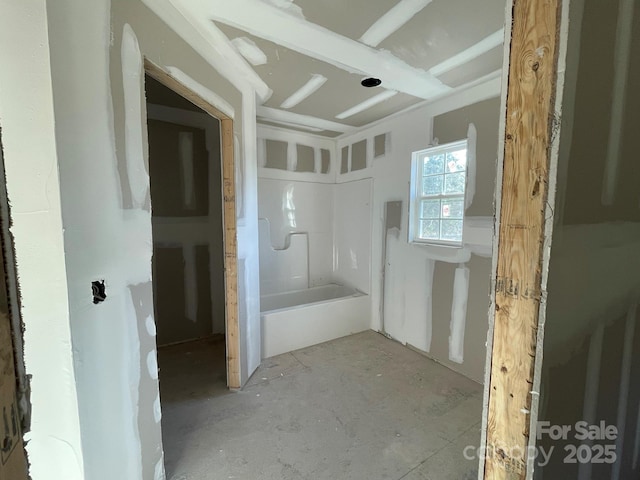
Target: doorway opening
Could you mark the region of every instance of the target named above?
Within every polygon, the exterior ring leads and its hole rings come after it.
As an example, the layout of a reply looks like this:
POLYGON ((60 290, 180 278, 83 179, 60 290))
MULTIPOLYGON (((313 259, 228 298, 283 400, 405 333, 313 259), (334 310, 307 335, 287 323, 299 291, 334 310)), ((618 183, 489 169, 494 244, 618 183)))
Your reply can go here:
MULTIPOLYGON (((227 393, 229 388, 239 388, 238 338, 233 135, 233 121, 179 83, 158 67, 146 61, 145 89, 146 93, 149 166, 152 209, 154 314, 156 322, 163 432, 167 422, 179 422, 171 414, 177 405, 200 398, 209 398, 227 393)), ((167 457, 181 454, 177 451, 166 451, 167 457)))

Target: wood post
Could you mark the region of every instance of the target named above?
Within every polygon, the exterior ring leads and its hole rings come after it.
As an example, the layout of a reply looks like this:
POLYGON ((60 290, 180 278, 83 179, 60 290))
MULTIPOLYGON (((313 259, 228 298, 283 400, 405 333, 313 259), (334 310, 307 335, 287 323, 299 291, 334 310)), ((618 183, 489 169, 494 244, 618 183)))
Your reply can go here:
POLYGON ((495 299, 494 328, 487 417, 485 479, 526 479, 532 395, 540 305, 543 293, 542 276, 547 202, 549 190, 549 167, 556 123, 554 115, 557 72, 560 15, 562 0, 512 0, 512 29, 505 117, 504 160, 502 176, 497 265, 494 281, 495 299))

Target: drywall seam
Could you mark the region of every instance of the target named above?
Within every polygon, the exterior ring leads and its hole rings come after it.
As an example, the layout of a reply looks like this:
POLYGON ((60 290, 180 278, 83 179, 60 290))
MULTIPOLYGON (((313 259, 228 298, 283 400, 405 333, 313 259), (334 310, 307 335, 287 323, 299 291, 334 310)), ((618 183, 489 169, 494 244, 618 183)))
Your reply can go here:
POLYGON ((279 120, 268 119, 263 117, 258 117, 258 120, 262 122, 268 122, 276 124, 283 127, 290 127, 298 130, 302 130, 306 132, 310 132, 315 133, 322 132, 325 130, 321 128, 308 126, 279 120))
POLYGON ((225 100, 214 92, 195 80, 180 69, 176 67, 169 66, 165 69, 169 74, 169 75, 186 87, 191 90, 218 110, 232 119, 235 117, 235 112, 233 107, 225 100))
POLYGON ((611 107, 611 115, 606 160, 603 181, 602 204, 608 206, 614 204, 619 171, 620 159, 620 150, 623 131, 623 119, 625 108, 625 101, 630 60, 635 0, 620 0, 619 4, 614 53, 613 80, 611 107))
POLYGON ((313 148, 314 156, 314 171, 313 173, 321 174, 322 166, 321 154, 321 150, 319 147, 315 146, 316 147, 311 147, 313 148))
POLYGON ((392 90, 387 90, 364 101, 336 115, 336 118, 341 119, 345 119, 355 115, 364 111, 370 108, 395 96, 399 92, 392 90))
POLYGON ((147 203, 149 179, 149 174, 145 165, 137 160, 144 158, 143 141, 143 126, 139 120, 142 116, 142 103, 144 98, 141 87, 143 74, 142 57, 137 38, 130 25, 126 23, 123 28, 121 51, 125 107, 127 111, 124 122, 125 126, 125 150, 128 182, 131 193, 132 208, 136 209, 143 208, 147 203))
POLYGON ((418 13, 428 5, 433 0, 401 0, 374 23, 362 36, 359 41, 372 47, 376 47, 385 39, 396 31, 414 17, 418 13))
POLYGON ((469 268, 461 266, 456 269, 454 278, 453 289, 453 298, 451 316, 449 343, 449 359, 456 363, 462 364, 464 361, 464 341, 469 285, 469 268))
POLYGON ((332 149, 335 148, 335 140, 322 136, 299 132, 272 126, 264 125, 257 125, 257 134, 259 139, 264 139, 284 141, 286 142, 293 141, 297 143, 315 147, 319 147, 328 150, 332 153, 332 149))
POLYGON ((476 163, 477 141, 477 131, 474 124, 470 122, 467 133, 467 174, 465 194, 465 210, 471 206, 473 202, 476 190, 476 173, 477 167, 476 163))
POLYGON ((501 45, 504 40, 504 27, 470 47, 440 63, 430 68, 429 73, 437 77, 467 63, 501 45))
POLYGON ((194 49, 208 63, 225 78, 240 88, 246 85, 252 88, 262 101, 265 101, 271 96, 272 92, 265 82, 261 79, 236 50, 226 36, 212 23, 182 7, 182 4, 175 4, 170 0, 141 0, 150 9, 194 49))
POLYGON ((303 183, 330 184, 335 184, 335 181, 330 174, 320 174, 312 172, 294 172, 286 170, 270 168, 258 168, 258 178, 263 179, 293 181, 303 183))
MULTIPOLYGON (((127 467, 126 471, 135 478, 143 478, 143 463, 141 438, 138 420, 139 414, 141 375, 141 348, 138 328, 130 328, 123 340, 124 347, 120 353, 123 358, 124 368, 130 368, 130 376, 129 381, 137 388, 131 388, 123 401, 126 410, 131 411, 131 417, 136 421, 127 427, 131 429, 132 438, 124 441, 129 447, 138 451, 138 455, 132 459, 127 467)), ((138 321, 134 304, 134 299, 131 290, 127 288, 125 292, 124 305, 125 314, 123 320, 132 319, 138 321)), ((157 366, 157 360, 154 349, 153 354, 147 356, 147 364, 151 378, 157 380, 158 371, 157 366), (155 363, 155 375, 151 369, 155 363)))
MULTIPOLYGON (((496 165, 496 178, 494 200, 494 224, 493 245, 491 269, 492 280, 490 284, 490 305, 488 311, 488 327, 487 331, 485 371, 484 378, 482 417, 480 448, 486 449, 487 441, 488 415, 488 409, 490 390, 490 377, 492 361, 494 326, 494 321, 496 309, 496 286, 493 280, 496 275, 499 245, 499 237, 497 233, 500 228, 501 202, 504 162, 504 149, 507 95, 509 75, 509 61, 512 31, 513 11, 514 0, 508 0, 505 5, 505 40, 503 44, 503 65, 500 78, 500 107, 497 160, 496 165)), ((484 480, 484 470, 485 458, 478 458, 478 480, 484 480)))
POLYGON ((426 334, 426 352, 430 352, 431 348, 433 332, 433 283, 435 268, 435 260, 428 259, 426 265, 427 270, 425 287, 426 295, 426 327, 427 325, 426 334))
MULTIPOLYGON (((235 173, 234 178, 236 185, 236 211, 237 221, 236 228, 240 228, 246 226, 245 213, 245 202, 244 198, 245 192, 245 174, 246 168, 244 162, 238 161, 235 165, 235 173)), ((234 134, 233 142, 234 150, 234 155, 236 159, 243 159, 240 141, 237 134, 234 134)), ((257 155, 257 142, 254 141, 256 154, 257 155)), ((257 157, 255 160, 257 166, 257 157)))
POLYGON ((195 255, 195 245, 186 241, 182 247, 184 263, 184 285, 185 307, 185 317, 195 323, 197 320, 198 293, 197 288, 196 262, 195 255))
POLYGON ((188 131, 181 131, 178 135, 178 141, 179 157, 182 174, 183 205, 186 209, 191 210, 195 208, 194 173, 194 163, 193 133, 188 131))
POLYGON ((265 168, 266 164, 266 142, 267 138, 261 137, 257 137, 257 154, 258 164, 259 168, 265 168))
POLYGON ((267 63, 267 58, 264 52, 256 45, 254 41, 247 37, 237 37, 230 41, 240 54, 250 63, 254 66, 263 65, 267 63))
POLYGON ((286 122, 290 124, 303 126, 338 132, 348 132, 354 130, 354 127, 344 124, 322 119, 315 117, 277 109, 269 107, 261 106, 257 108, 257 116, 268 121, 273 121, 286 122))
MULTIPOLYGON (((604 325, 601 323, 591 337, 587 359, 586 372, 585 389, 583 405, 583 414, 582 419, 590 425, 595 424, 596 420, 601 361, 604 332, 604 325)), ((590 461, 586 463, 581 463, 578 467, 578 480, 591 480, 592 465, 590 461)), ((593 441, 588 440, 584 443, 589 446, 593 444, 593 441)))
POLYGON ((289 109, 297 105, 317 91, 328 80, 325 76, 318 74, 313 74, 311 78, 301 87, 283 102, 280 107, 285 109, 289 109))
POLYGON ((615 442, 616 460, 612 467, 611 480, 619 480, 621 472, 627 415, 629 396, 630 379, 633 353, 633 344, 635 331, 636 317, 638 305, 634 304, 629 310, 627 316, 625 330, 623 353, 623 359, 621 367, 621 374, 618 403, 617 416, 617 437, 615 442))
POLYGON ((295 142, 287 142, 287 171, 295 172, 297 164, 297 150, 295 142))
POLYGON ((372 137, 366 139, 366 169, 371 168, 373 164, 374 156, 374 145, 375 139, 376 138, 372 137))
POLYGON ((260 0, 238 0, 231 2, 224 0, 192 1, 188 5, 194 15, 224 23, 321 61, 328 63, 351 73, 371 75, 381 78, 388 88, 426 99, 450 91, 451 87, 447 86, 424 70, 414 68, 388 52, 377 50, 317 25, 290 15, 260 0), (246 15, 249 10, 253 15, 246 15))

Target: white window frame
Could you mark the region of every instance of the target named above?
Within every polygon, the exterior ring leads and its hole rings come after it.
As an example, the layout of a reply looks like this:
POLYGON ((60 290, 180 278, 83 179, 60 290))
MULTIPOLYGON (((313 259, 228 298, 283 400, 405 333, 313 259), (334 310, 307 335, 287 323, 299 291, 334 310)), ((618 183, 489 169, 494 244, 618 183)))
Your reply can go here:
MULTIPOLYGON (((408 241, 415 244, 443 246, 448 247, 459 248, 463 248, 466 201, 468 185, 469 159, 469 145, 468 139, 462 140, 432 147, 418 151, 412 153, 411 168, 410 197, 409 214, 408 241), (467 163, 464 171, 465 177, 465 186, 463 194, 445 194, 426 196, 421 194, 423 173, 422 172, 424 162, 421 161, 422 158, 440 153, 459 150, 463 148, 467 151, 467 163), (461 199, 463 204, 462 227, 463 225, 462 238, 460 241, 453 241, 441 239, 423 239, 419 237, 420 220, 420 205, 422 200, 429 199, 453 199, 461 199)), ((440 221, 444 218, 441 215, 440 221)))

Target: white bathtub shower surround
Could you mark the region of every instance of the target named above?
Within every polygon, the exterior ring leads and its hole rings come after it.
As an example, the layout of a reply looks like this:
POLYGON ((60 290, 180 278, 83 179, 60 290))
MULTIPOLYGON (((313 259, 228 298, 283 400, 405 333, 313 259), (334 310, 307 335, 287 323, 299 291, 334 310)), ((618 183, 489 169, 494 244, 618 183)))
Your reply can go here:
POLYGON ((334 284, 331 284, 297 291, 261 296, 262 348, 263 358, 266 358, 367 330, 370 322, 370 297, 352 288, 334 284))
POLYGON ((260 283, 261 295, 273 294, 305 289, 309 287, 309 241, 307 232, 290 233, 286 234, 283 248, 275 248, 271 239, 271 229, 269 219, 259 218, 260 277, 260 283))
POLYGON ((371 237, 373 180, 370 178, 334 185, 334 202, 333 273, 334 281, 341 284, 350 285, 362 292, 369 294, 371 282, 371 237))
MULTIPOLYGON (((308 286, 324 285, 332 282, 333 252, 333 197, 334 185, 281 179, 260 178, 258 182, 259 218, 269 219, 269 246, 275 250, 285 249, 290 235, 296 233, 306 233, 308 238, 307 257, 300 259, 298 263, 308 265, 308 286)), ((271 271, 261 267, 260 274, 262 287, 273 275, 271 271)), ((261 232, 260 241, 260 248, 264 251, 263 241, 265 237, 261 232)), ((307 287, 298 286, 289 289, 298 289, 307 287)), ((274 292, 262 290, 261 294, 274 292)))

